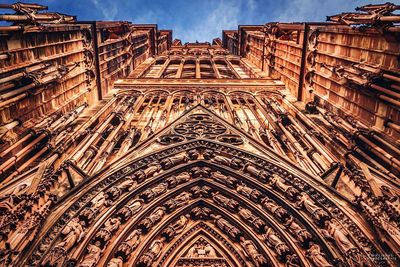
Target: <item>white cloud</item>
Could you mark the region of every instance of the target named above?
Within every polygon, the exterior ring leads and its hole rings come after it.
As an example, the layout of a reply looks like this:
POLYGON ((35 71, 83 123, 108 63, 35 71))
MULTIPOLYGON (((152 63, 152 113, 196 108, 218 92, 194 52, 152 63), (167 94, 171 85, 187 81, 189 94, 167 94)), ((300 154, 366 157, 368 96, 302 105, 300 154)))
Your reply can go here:
POLYGON ((118 12, 118 8, 116 2, 112 0, 111 1, 109 0, 103 1, 105 0, 91 0, 91 1, 95 6, 98 10, 100 10, 106 20, 118 20, 117 16, 118 12))
POLYGON ((203 19, 199 19, 200 23, 196 25, 185 25, 191 27, 183 28, 179 28, 175 30, 181 35, 176 37, 184 36, 183 42, 193 42, 197 40, 201 42, 206 41, 211 42, 212 39, 220 36, 223 29, 231 29, 233 25, 239 25, 238 21, 241 10, 242 1, 240 0, 229 1, 225 0, 219 0, 217 5, 210 8, 210 13, 203 19))

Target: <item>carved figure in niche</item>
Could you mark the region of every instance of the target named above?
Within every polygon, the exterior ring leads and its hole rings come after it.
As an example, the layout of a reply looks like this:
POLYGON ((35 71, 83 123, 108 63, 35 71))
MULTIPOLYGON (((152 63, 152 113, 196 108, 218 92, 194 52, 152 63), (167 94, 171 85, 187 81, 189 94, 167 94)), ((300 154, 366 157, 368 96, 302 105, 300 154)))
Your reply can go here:
POLYGON ((98 261, 100 258, 102 251, 102 250, 100 247, 100 243, 101 242, 97 241, 93 244, 89 244, 87 248, 87 253, 82 261, 78 266, 81 267, 90 267, 95 266, 98 261))
POLYGON ((304 246, 305 248, 312 239, 312 236, 307 230, 303 228, 292 218, 291 219, 291 220, 286 223, 285 226, 292 235, 296 237, 298 241, 302 244, 303 248, 304 246))
POLYGON ((245 254, 248 258, 251 258, 257 267, 261 267, 268 266, 268 263, 266 259, 263 255, 259 253, 255 245, 251 240, 247 240, 243 237, 240 237, 240 243, 244 250, 245 254))
POLYGON ((263 231, 263 230, 265 227, 265 223, 258 217, 252 214, 253 213, 249 210, 241 207, 239 207, 239 211, 238 213, 241 218, 248 224, 250 225, 259 232, 263 231))
POLYGON ((300 262, 298 256, 295 254, 291 254, 293 255, 287 255, 285 259, 286 259, 285 264, 286 267, 300 267, 300 262))
POLYGON ((234 157, 230 159, 224 156, 216 155, 211 161, 217 164, 219 164, 227 166, 237 170, 241 169, 243 167, 243 163, 242 160, 239 159, 234 157))
POLYGON ((267 171, 257 169, 256 167, 251 164, 247 164, 245 167, 245 171, 246 171, 251 174, 251 175, 255 177, 260 181, 265 183, 265 182, 269 181, 270 177, 270 173, 266 172, 267 171))
POLYGON ((326 229, 322 229, 321 231, 325 237, 333 239, 342 252, 344 253, 348 252, 348 251, 356 248, 351 241, 347 238, 347 234, 348 234, 341 226, 337 224, 332 221, 325 221, 324 225, 326 229))
POLYGON ((135 179, 139 182, 143 182, 146 179, 152 177, 160 171, 162 167, 161 166, 159 163, 152 163, 154 164, 150 164, 149 167, 143 170, 143 169, 136 171, 134 174, 135 179))
POLYGON ((164 238, 162 238, 153 241, 148 250, 143 256, 141 256, 137 264, 138 267, 148 267, 152 266, 153 261, 157 259, 160 255, 163 247, 164 246, 163 241, 164 243, 164 238))
POLYGON ((211 173, 211 169, 207 167, 193 167, 190 171, 192 178, 196 178, 201 177, 207 178, 210 177, 211 173))
POLYGON ((124 260, 129 257, 129 256, 136 248, 139 245, 141 237, 142 237, 142 231, 139 229, 135 229, 128 237, 125 241, 120 244, 117 250, 116 255, 121 256, 124 260))
POLYGON ((71 220, 68 223, 61 232, 64 236, 64 237, 61 242, 60 242, 55 246, 62 248, 67 252, 78 242, 82 239, 84 235, 83 226, 85 226, 84 222, 80 221, 79 218, 76 217, 71 220))
POLYGON ((123 267, 123 261, 121 257, 115 257, 117 258, 113 258, 107 263, 107 267, 123 267))
POLYGON ((159 183, 159 184, 150 189, 148 189, 141 193, 140 196, 145 202, 148 202, 152 200, 156 197, 167 191, 167 184, 165 183, 159 183))
POLYGON ((187 182, 191 179, 191 177, 188 172, 183 172, 179 174, 180 175, 169 177, 166 180, 166 181, 168 185, 168 189, 169 187, 170 189, 175 187, 179 184, 181 184, 187 182))
POLYGON ((175 155, 171 157, 167 157, 167 158, 161 160, 160 163, 164 170, 165 169, 169 169, 176 165, 186 162, 190 159, 189 158, 186 154, 187 153, 180 153, 182 154, 175 155))
POLYGON ((276 233, 272 228, 268 228, 267 230, 266 228, 266 233, 264 234, 263 235, 265 241, 270 247, 274 248, 276 252, 282 260, 283 259, 284 259, 286 255, 290 254, 290 250, 288 246, 280 239, 276 233))
POLYGON ((91 204, 90 208, 95 212, 99 211, 103 206, 106 202, 106 198, 104 192, 102 191, 93 198, 90 203, 92 203, 91 204))
POLYGON ((238 202, 232 199, 228 199, 228 198, 222 195, 218 192, 214 192, 210 194, 212 194, 212 198, 215 202, 233 212, 237 211, 239 204, 238 202))
POLYGON ((219 215, 218 215, 216 216, 215 217, 215 223, 219 229, 220 229, 227 234, 234 240, 239 240, 240 236, 242 235, 241 231, 224 219, 219 215))
POLYGON ((290 214, 282 207, 278 205, 271 199, 267 197, 263 198, 265 199, 262 199, 261 203, 263 207, 274 215, 280 222, 284 223, 292 218, 290 214))
POLYGON ((141 236, 142 235, 142 231, 140 229, 136 229, 129 235, 125 242, 129 245, 130 245, 132 249, 134 249, 139 245, 141 236))
POLYGON ((237 192, 256 202, 258 202, 262 195, 262 193, 256 189, 253 189, 249 187, 244 184, 239 184, 236 189, 237 192))
POLYGON ((190 216, 188 215, 181 215, 179 219, 175 222, 167 227, 162 233, 162 237, 163 236, 168 240, 172 239, 174 236, 180 234, 185 228, 189 221, 188 217, 190 216))
POLYGON ((165 214, 165 210, 167 210, 163 207, 159 207, 154 211, 147 217, 143 219, 143 220, 139 222, 139 227, 145 232, 146 232, 153 227, 156 223, 162 219, 165 214))
POLYGON ((120 209, 116 212, 115 216, 120 218, 121 222, 121 223, 125 223, 128 218, 137 213, 141 210, 143 202, 143 200, 139 199, 137 200, 136 200, 130 204, 127 205, 120 209))
POLYGON ((310 243, 310 247, 307 251, 306 253, 306 257, 309 258, 316 267, 332 267, 334 266, 330 264, 325 257, 325 254, 321 252, 320 246, 311 242, 310 243))
POLYGON ((235 188, 236 184, 237 184, 237 180, 231 177, 223 175, 221 172, 217 171, 213 173, 212 172, 212 177, 217 181, 222 184, 224 184, 229 187, 231 188, 235 188))
POLYGON ((166 207, 168 211, 169 213, 177 208, 185 205, 188 204, 191 198, 191 193, 187 192, 182 192, 182 193, 175 197, 175 198, 168 200, 165 204, 166 207))
POLYGON ((291 186, 286 185, 284 180, 282 178, 275 174, 274 173, 270 181, 270 184, 281 191, 284 192, 287 197, 291 200, 296 200, 297 196, 299 195, 299 191, 293 187, 291 186))
POLYGON ((103 246, 111 239, 114 232, 118 230, 120 225, 121 225, 121 222, 119 217, 115 218, 111 218, 106 221, 104 225, 95 236, 95 240, 98 241, 100 241, 102 246, 103 246))
POLYGON ((327 212, 326 212, 321 208, 317 206, 313 200, 304 192, 303 192, 299 200, 296 204, 299 207, 303 207, 311 214, 314 219, 321 223, 323 223, 327 218, 328 220, 329 216, 327 212))

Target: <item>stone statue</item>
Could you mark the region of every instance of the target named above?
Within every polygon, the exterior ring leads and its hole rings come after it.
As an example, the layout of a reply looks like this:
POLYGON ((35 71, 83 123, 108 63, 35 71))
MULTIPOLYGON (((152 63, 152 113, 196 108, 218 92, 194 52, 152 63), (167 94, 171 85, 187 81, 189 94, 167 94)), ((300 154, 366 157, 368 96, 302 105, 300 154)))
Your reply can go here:
POLYGON ((310 243, 310 247, 307 251, 306 253, 306 257, 309 258, 316 267, 332 267, 334 266, 330 264, 325 257, 325 254, 321 252, 320 246, 311 242, 310 243))
POLYGON ((232 199, 228 199, 228 198, 222 195, 218 192, 213 192, 212 194, 212 198, 215 202, 231 211, 237 211, 239 204, 238 202, 232 199))
POLYGON ((213 173, 212 172, 212 177, 217 181, 222 184, 224 184, 229 187, 231 188, 235 188, 236 183, 237 185, 237 180, 231 177, 223 175, 221 172, 217 171, 213 173))
POLYGON ((224 156, 222 156, 216 155, 212 160, 212 162, 230 167, 237 170, 242 168, 243 164, 242 160, 241 160, 237 158, 232 158, 230 159, 224 156))
POLYGON ((188 204, 191 198, 191 193, 187 192, 182 192, 182 193, 175 197, 175 198, 168 200, 165 204, 168 210, 169 213, 177 208, 185 205, 188 204))
POLYGON ((135 229, 128 237, 125 241, 120 244, 117 250, 116 255, 118 255, 125 259, 129 257, 129 256, 136 248, 139 245, 141 237, 142 237, 142 231, 139 229, 135 229))
POLYGON ((238 213, 241 218, 242 219, 248 224, 253 227, 253 228, 259 232, 263 231, 263 230, 265 227, 265 223, 258 217, 252 214, 253 213, 249 210, 241 207, 239 207, 239 211, 238 213))
POLYGON ((161 165, 157 163, 152 163, 154 164, 149 165, 149 167, 143 170, 143 169, 136 171, 134 174, 135 179, 139 182, 143 182, 146 179, 152 177, 156 174, 161 170, 161 165))
POLYGON ((243 184, 239 184, 236 189, 237 192, 256 202, 258 202, 262 195, 262 193, 256 189, 253 189, 243 184))
POLYGON ((274 215, 280 222, 284 223, 289 220, 291 219, 291 215, 282 207, 278 205, 271 199, 267 197, 263 198, 265 199, 262 199, 261 203, 263 207, 274 215))
POLYGON ((107 263, 107 267, 123 267, 123 261, 121 257, 115 257, 117 258, 113 258, 107 263))
POLYGON ((187 153, 180 153, 182 154, 175 155, 171 157, 168 157, 164 159, 162 159, 160 163, 163 168, 165 169, 169 169, 176 165, 186 162, 190 159, 189 158, 186 154, 187 153))
POLYGON ((156 197, 167 191, 167 184, 165 183, 160 183, 150 189, 148 189, 141 193, 140 196, 145 202, 148 202, 152 200, 156 197))
POLYGON ((141 267, 144 266, 149 267, 152 265, 153 261, 157 259, 160 255, 163 247, 164 245, 163 243, 164 239, 156 239, 158 240, 154 240, 147 251, 143 256, 141 256, 137 264, 137 266, 141 267))
POLYGON ((272 177, 270 180, 270 184, 284 193, 289 199, 294 200, 296 199, 299 194, 298 190, 291 186, 286 185, 284 180, 279 176, 275 174, 274 173, 272 177))
POLYGON ((272 228, 268 228, 263 236, 265 240, 265 241, 270 247, 274 248, 277 254, 283 259, 284 259, 286 255, 290 253, 290 249, 289 248, 278 236, 272 228))
POLYGON ((87 253, 82 261, 78 266, 81 267, 94 267, 100 258, 102 250, 100 247, 100 242, 97 241, 93 244, 89 244, 87 248, 87 253))
POLYGON ((299 200, 296 204, 299 207, 303 207, 311 214, 313 218, 320 222, 322 222, 327 219, 329 218, 329 216, 327 212, 326 212, 321 208, 317 206, 313 200, 304 192, 303 192, 299 200))
POLYGON ((145 232, 146 232, 151 229, 154 225, 162 219, 165 214, 165 209, 164 207, 160 207, 155 210, 147 217, 143 219, 143 220, 139 222, 139 227, 145 232))
POLYGON ((262 182, 266 182, 269 181, 270 177, 270 174, 267 172, 266 171, 257 169, 256 167, 251 164, 247 164, 245 167, 245 171, 249 173, 253 176, 255 177, 262 182))
POLYGON ((324 229, 321 230, 324 236, 333 239, 340 250, 344 253, 348 252, 349 250, 356 249, 356 248, 351 241, 347 238, 347 234, 343 228, 339 225, 335 223, 332 221, 325 221, 324 225, 325 225, 326 230, 324 229))
POLYGON ((100 241, 101 245, 103 246, 111 239, 114 232, 118 230, 120 225, 121 225, 121 222, 119 217, 115 218, 111 218, 109 219, 105 222, 103 227, 96 233, 95 238, 96 241, 100 241))
POLYGON ((308 242, 312 240, 312 236, 307 230, 303 228, 292 218, 292 219, 285 224, 285 226, 292 235, 297 238, 297 239, 304 247, 308 245, 308 242))
POLYGON ((170 225, 162 232, 162 236, 163 236, 168 240, 172 239, 175 235, 180 234, 185 228, 189 221, 188 217, 190 216, 186 215, 181 215, 179 219, 175 222, 170 225))
POLYGON ((168 183, 168 188, 173 188, 179 184, 185 183, 186 182, 190 180, 191 178, 190 174, 187 172, 183 172, 179 174, 180 175, 170 177, 166 179, 167 185, 168 183))
POLYGON ((64 236, 64 237, 61 242, 60 242, 55 246, 62 248, 66 251, 68 252, 74 245, 82 239, 84 235, 83 226, 80 224, 83 222, 78 220, 80 219, 76 217, 71 220, 68 223, 61 232, 64 236))
POLYGON ((219 215, 218 215, 216 216, 215 217, 215 223, 219 229, 220 229, 227 234, 234 240, 239 240, 240 236, 242 235, 241 231, 224 219, 219 215))
POLYGON ((90 202, 91 204, 90 208, 94 211, 96 212, 100 210, 106 202, 106 198, 103 191, 102 191, 96 195, 90 202))
POLYGON ((250 240, 248 240, 244 239, 246 238, 240 237, 240 243, 243 248, 245 253, 247 257, 251 258, 257 267, 264 267, 268 266, 268 263, 266 259, 263 255, 259 253, 254 243, 250 240))

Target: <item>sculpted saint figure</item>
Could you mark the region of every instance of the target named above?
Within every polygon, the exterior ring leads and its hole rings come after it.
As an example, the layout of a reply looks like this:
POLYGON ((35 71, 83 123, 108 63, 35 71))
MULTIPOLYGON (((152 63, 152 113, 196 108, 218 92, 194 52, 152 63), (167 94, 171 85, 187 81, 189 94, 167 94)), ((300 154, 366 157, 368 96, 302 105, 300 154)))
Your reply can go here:
POLYGON ((115 257, 117 258, 113 258, 108 262, 107 267, 123 267, 123 261, 121 257, 115 257))
POLYGON ((287 245, 280 239, 272 228, 268 228, 263 236, 267 244, 275 249, 276 253, 282 258, 287 255, 290 251, 287 245))
POLYGON ((101 250, 100 246, 100 242, 96 241, 95 244, 89 244, 87 248, 87 253, 82 261, 78 266, 81 267, 94 267, 100 258, 102 250, 101 250))
POLYGON ((165 183, 159 183, 154 187, 150 189, 145 190, 144 192, 140 194, 140 197, 144 199, 147 202, 152 200, 156 197, 167 191, 167 184, 165 183))
POLYGON ((219 215, 215 217, 215 222, 217 226, 218 227, 223 231, 229 235, 232 239, 237 240, 241 235, 242 234, 239 229, 238 229, 220 216, 221 215, 219 215))
POLYGON ((285 224, 285 226, 291 234, 297 238, 303 246, 306 246, 308 242, 312 240, 312 236, 307 230, 303 228, 292 218, 292 219, 285 224))
POLYGON ((253 213, 249 210, 241 207, 239 207, 239 211, 238 213, 241 218, 258 231, 260 232, 265 227, 265 223, 258 217, 252 214, 253 213))
POLYGON ((237 180, 231 177, 223 175, 221 172, 217 171, 217 172, 212 173, 212 177, 217 181, 222 184, 224 184, 229 187, 232 188, 234 188, 237 183, 237 180))
POLYGON ((228 198, 222 195, 218 192, 213 192, 212 194, 212 198, 215 202, 231 211, 237 211, 239 204, 238 202, 232 199, 228 199, 228 198))
POLYGON ((156 174, 161 170, 161 165, 157 163, 153 164, 152 164, 147 168, 143 170, 141 169, 134 173, 134 176, 138 182, 141 182, 148 178, 152 177, 156 174))
POLYGON ((268 262, 267 261, 263 255, 259 253, 255 245, 251 240, 247 240, 242 237, 240 239, 240 243, 243 248, 246 255, 253 260, 257 267, 268 266, 268 262))
POLYGON ((275 217, 279 219, 279 221, 283 223, 291 219, 291 215, 282 207, 278 205, 271 199, 267 197, 265 197, 261 202, 262 206, 267 210, 272 213, 275 217))
POLYGON ((239 184, 236 189, 237 192, 256 202, 258 202, 262 195, 261 192, 255 189, 250 188, 243 184, 239 184))
POLYGON ((172 168, 174 166, 188 161, 189 159, 189 157, 185 154, 187 153, 183 153, 181 154, 175 155, 171 157, 166 158, 162 160, 160 162, 163 168, 166 169, 172 168))
POLYGON ((325 254, 321 252, 319 245, 315 244, 312 242, 310 242, 310 248, 307 250, 306 255, 313 263, 316 267, 332 267, 334 266, 330 264, 325 257, 325 254))
POLYGON ((327 212, 326 212, 321 208, 317 206, 313 200, 304 192, 302 192, 299 201, 295 204, 299 207, 303 207, 318 221, 322 221, 328 218, 329 218, 329 216, 327 212))
POLYGON ((281 191, 285 193, 288 198, 294 200, 298 196, 299 192, 293 187, 285 184, 285 181, 279 176, 275 174, 274 173, 270 181, 270 183, 271 185, 277 188, 281 191))
POLYGON ((166 179, 167 185, 168 183, 168 188, 173 188, 179 184, 180 184, 184 183, 190 180, 191 178, 190 174, 187 172, 183 172, 179 174, 180 175, 170 177, 166 179))
POLYGON ((149 215, 149 216, 145 218, 140 222, 139 221, 139 226, 141 227, 143 231, 148 231, 152 227, 159 221, 160 221, 165 214, 165 208, 163 207, 159 207, 149 215))
POLYGON ((101 209, 106 202, 106 198, 103 191, 102 191, 94 197, 91 201, 91 209, 96 212, 101 209))
POLYGON ((117 250, 116 256, 117 255, 121 256, 125 259, 129 257, 129 256, 135 249, 139 244, 142 236, 142 231, 139 229, 135 229, 128 237, 125 241, 120 244, 117 250))
POLYGON ((68 223, 64 229, 61 232, 64 236, 63 240, 57 244, 57 247, 61 247, 62 248, 66 251, 68 251, 78 242, 83 238, 84 234, 83 228, 81 224, 81 221, 78 220, 80 219, 76 217, 69 221, 68 223))
POLYGON ((321 230, 324 236, 332 238, 343 253, 345 253, 349 251, 349 250, 356 249, 356 248, 353 244, 347 237, 342 227, 336 224, 332 221, 325 221, 325 226, 326 230, 324 229, 321 230))

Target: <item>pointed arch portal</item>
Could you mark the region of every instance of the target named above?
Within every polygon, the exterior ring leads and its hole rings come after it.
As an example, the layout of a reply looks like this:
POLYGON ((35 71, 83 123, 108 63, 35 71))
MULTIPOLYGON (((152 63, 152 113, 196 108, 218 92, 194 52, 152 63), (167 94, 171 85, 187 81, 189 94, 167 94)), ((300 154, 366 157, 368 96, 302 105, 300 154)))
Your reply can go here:
POLYGON ((50 266, 230 266, 372 266, 386 264, 370 256, 381 252, 368 231, 358 226, 359 215, 350 209, 351 205, 317 179, 255 141, 246 133, 231 125, 199 104, 192 108, 141 146, 131 150, 124 156, 80 185, 62 199, 34 242, 24 264, 50 266), (156 144, 159 149, 138 155, 139 150, 147 151, 156 144))

